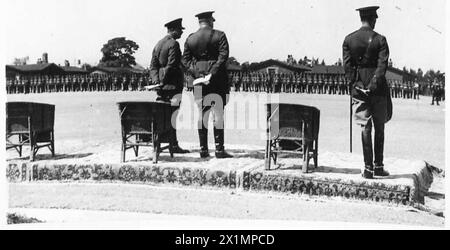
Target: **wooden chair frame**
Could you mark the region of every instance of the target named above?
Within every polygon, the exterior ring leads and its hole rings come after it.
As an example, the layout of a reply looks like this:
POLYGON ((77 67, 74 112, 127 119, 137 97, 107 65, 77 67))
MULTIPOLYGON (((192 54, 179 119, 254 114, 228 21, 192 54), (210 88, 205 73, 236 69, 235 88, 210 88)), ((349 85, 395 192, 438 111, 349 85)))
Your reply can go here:
POLYGON ((319 167, 318 166, 318 131, 316 136, 309 138, 305 136, 306 130, 306 126, 311 126, 308 122, 308 120, 303 117, 298 117, 299 123, 299 127, 301 130, 303 137, 273 135, 271 132, 272 130, 272 123, 274 115, 279 112, 279 105, 275 110, 271 112, 270 117, 268 113, 267 124, 267 138, 265 160, 265 169, 270 171, 272 160, 276 165, 278 158, 278 154, 282 153, 286 153, 299 155, 303 159, 302 170, 303 173, 307 173, 310 159, 313 158, 315 168, 319 167), (280 142, 284 140, 285 141, 290 141, 294 143, 296 147, 288 150, 284 149, 280 146, 280 142))
MULTIPOLYGON (((23 149, 24 146, 30 146, 30 161, 34 161, 36 157, 37 153, 39 149, 47 147, 50 151, 53 157, 55 156, 54 135, 54 131, 53 127, 44 129, 40 128, 33 128, 33 115, 28 115, 12 116, 7 114, 7 122, 6 145, 6 150, 14 149, 18 152, 20 157, 22 157, 23 149), (20 120, 25 121, 21 124, 27 124, 26 128, 20 130, 16 130, 10 131, 8 128, 12 120, 20 120), (19 142, 12 142, 12 138, 17 137, 19 142)), ((26 105, 29 103, 25 103, 26 105)))
MULTIPOLYGON (((122 143, 121 150, 121 162, 126 162, 126 150, 133 149, 137 158, 139 151, 139 147, 153 147, 152 160, 154 164, 158 163, 159 154, 168 148, 170 155, 172 159, 174 156, 170 146, 171 137, 170 130, 159 132, 156 131, 157 124, 157 120, 152 117, 132 118, 124 119, 123 115, 128 107, 126 105, 121 112, 120 116, 121 120, 122 143), (126 127, 129 126, 127 123, 132 122, 145 122, 149 124, 149 127, 144 131, 135 131, 131 130, 127 131, 126 127), (147 137, 147 139, 142 139, 143 135, 147 137), (167 145, 162 146, 163 143, 167 145)), ((126 103, 117 103, 120 105, 124 105, 126 103)))

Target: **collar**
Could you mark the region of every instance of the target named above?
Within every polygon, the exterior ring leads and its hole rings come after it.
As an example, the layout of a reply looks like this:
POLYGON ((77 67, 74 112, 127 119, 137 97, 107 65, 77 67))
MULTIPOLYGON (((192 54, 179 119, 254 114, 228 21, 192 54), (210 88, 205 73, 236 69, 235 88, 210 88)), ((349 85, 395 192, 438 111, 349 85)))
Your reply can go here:
POLYGON ((204 27, 200 27, 199 30, 211 30, 213 29, 209 26, 202 26, 204 27))
POLYGON ((362 30, 366 31, 369 30, 373 31, 373 29, 369 26, 363 26, 359 29, 362 30))

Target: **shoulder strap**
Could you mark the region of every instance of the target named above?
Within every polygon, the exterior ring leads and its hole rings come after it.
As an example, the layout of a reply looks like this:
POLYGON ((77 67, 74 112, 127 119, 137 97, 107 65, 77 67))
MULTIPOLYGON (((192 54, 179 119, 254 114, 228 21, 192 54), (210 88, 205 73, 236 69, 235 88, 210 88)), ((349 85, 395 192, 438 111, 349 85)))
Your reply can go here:
POLYGON ((363 58, 367 61, 369 58, 369 50, 372 43, 376 34, 375 31, 370 37, 366 50, 363 56, 363 58))
POLYGON ((211 49, 212 42, 211 44, 212 40, 212 39, 215 33, 215 31, 216 30, 212 29, 210 35, 208 39, 206 50, 207 50, 206 53, 207 55, 210 50, 211 52, 212 47, 211 49))
MULTIPOLYGON (((375 31, 370 37, 369 41, 364 54, 363 56, 363 60, 367 61, 369 58, 369 49, 371 45, 376 34, 375 31)), ((356 81, 359 80, 359 66, 357 66, 356 71, 356 81)))

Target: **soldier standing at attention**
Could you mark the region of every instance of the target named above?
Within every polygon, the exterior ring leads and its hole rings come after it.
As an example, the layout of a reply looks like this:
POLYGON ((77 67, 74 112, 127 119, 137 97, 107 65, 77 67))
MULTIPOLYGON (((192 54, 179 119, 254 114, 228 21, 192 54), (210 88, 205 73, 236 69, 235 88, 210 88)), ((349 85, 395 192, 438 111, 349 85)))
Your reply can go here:
POLYGON ((378 17, 376 11, 379 7, 375 6, 357 9, 360 14, 362 25, 360 29, 348 35, 343 42, 343 58, 346 75, 352 86, 352 92, 353 96, 352 105, 356 122, 362 127, 362 142, 365 168, 362 175, 364 178, 371 179, 375 176, 389 176, 388 172, 384 170, 383 160, 384 138, 384 131, 385 123, 390 120, 392 113, 392 105, 385 75, 388 64, 389 50, 386 38, 374 31, 376 21, 378 17), (374 148, 375 158, 373 157, 372 140, 372 125, 375 130, 374 148))
MULTIPOLYGON (((152 83, 156 85, 161 85, 161 88, 157 92, 157 100, 175 103, 175 107, 173 107, 172 114, 176 112, 180 106, 184 80, 184 75, 181 62, 181 52, 179 44, 176 40, 180 38, 183 32, 182 19, 180 18, 164 24, 167 29, 167 35, 157 43, 153 51, 150 66, 150 72, 152 83)), ((181 148, 178 144, 176 132, 176 124, 173 124, 171 131, 170 152, 180 154, 189 153, 189 151, 181 148)))
POLYGON ((209 157, 208 142, 208 124, 209 116, 212 110, 214 114, 214 124, 215 154, 216 158, 231 158, 232 156, 225 151, 224 144, 224 108, 228 101, 228 96, 230 92, 230 87, 228 82, 226 64, 229 57, 229 45, 225 33, 214 29, 214 24, 215 20, 212 15, 215 11, 208 11, 196 15, 199 22, 199 30, 189 36, 186 40, 184 47, 183 62, 188 69, 197 77, 204 75, 212 75, 208 84, 203 84, 194 88, 194 96, 201 115, 199 120, 198 129, 200 145, 200 157, 205 158, 209 157))
POLYGON ((414 99, 420 100, 419 99, 419 88, 420 86, 417 79, 415 79, 414 84, 414 90, 413 88, 414 94, 414 99))
POLYGON ((439 94, 440 90, 439 92, 439 85, 436 79, 435 79, 432 85, 432 89, 431 87, 432 93, 432 101, 431 105, 434 105, 435 100, 436 102, 436 103, 439 107, 439 100, 440 102, 439 94))

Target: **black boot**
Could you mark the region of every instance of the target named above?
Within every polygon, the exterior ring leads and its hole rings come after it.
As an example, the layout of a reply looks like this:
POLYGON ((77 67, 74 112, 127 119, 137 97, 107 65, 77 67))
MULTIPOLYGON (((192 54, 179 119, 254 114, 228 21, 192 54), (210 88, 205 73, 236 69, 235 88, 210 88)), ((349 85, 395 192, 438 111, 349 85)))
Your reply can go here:
POLYGON ((374 173, 374 169, 372 165, 366 165, 364 170, 362 174, 362 177, 366 179, 373 179, 374 173))
POLYGON ((180 154, 186 154, 191 152, 188 150, 183 149, 179 146, 177 138, 176 131, 175 129, 172 129, 171 134, 171 142, 170 147, 171 147, 170 151, 173 153, 180 154))
POLYGON ((214 133, 216 150, 215 156, 220 159, 225 158, 233 158, 233 156, 226 152, 224 148, 224 130, 222 129, 214 129, 214 133))
POLYGON ((374 176, 383 177, 389 176, 391 174, 388 171, 384 170, 384 166, 382 165, 376 165, 374 169, 374 176))
POLYGON ((200 157, 202 158, 206 158, 210 156, 209 154, 208 145, 208 140, 207 138, 208 134, 208 130, 205 128, 197 130, 199 134, 200 148, 200 157))

